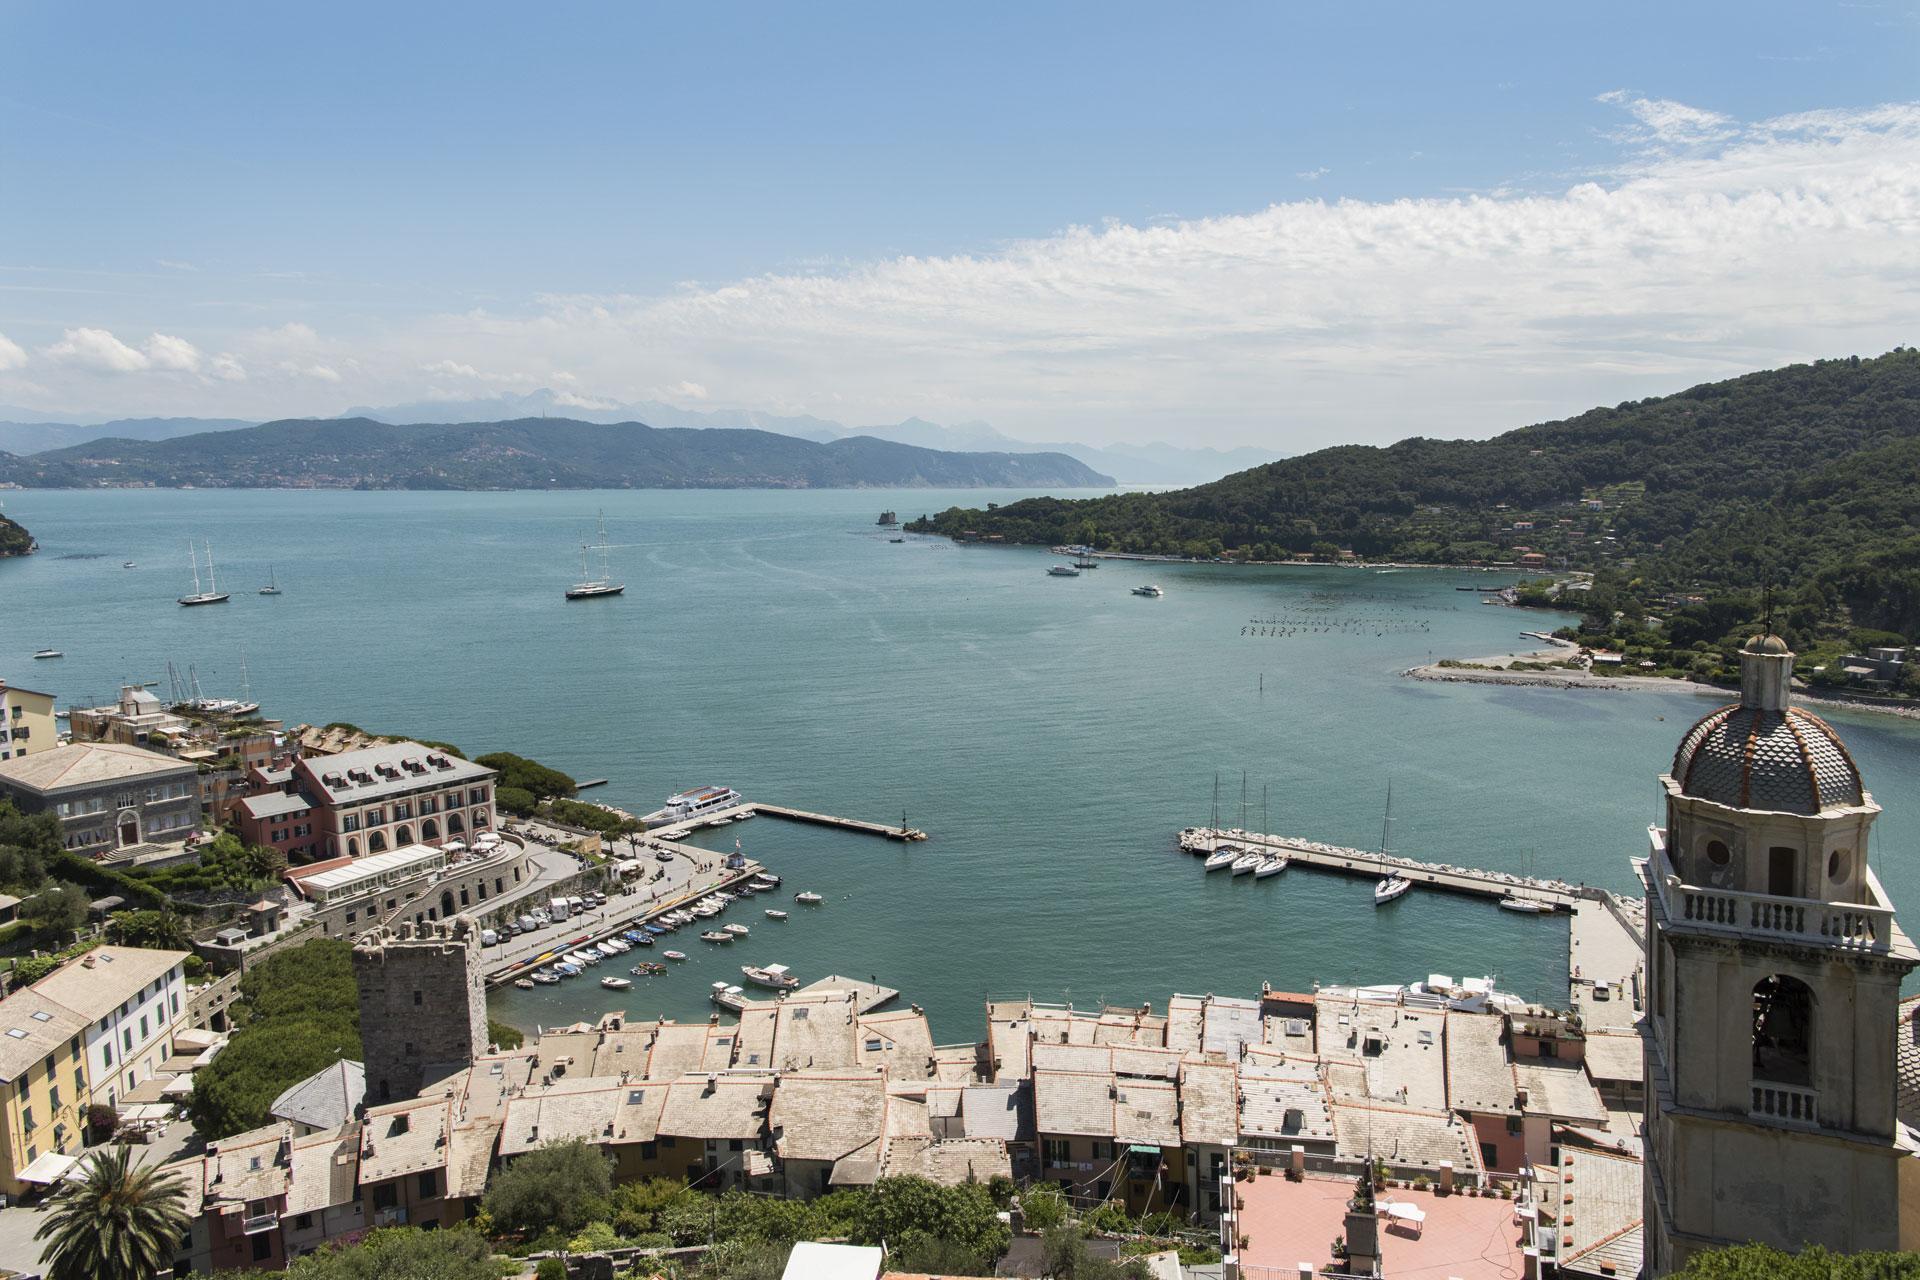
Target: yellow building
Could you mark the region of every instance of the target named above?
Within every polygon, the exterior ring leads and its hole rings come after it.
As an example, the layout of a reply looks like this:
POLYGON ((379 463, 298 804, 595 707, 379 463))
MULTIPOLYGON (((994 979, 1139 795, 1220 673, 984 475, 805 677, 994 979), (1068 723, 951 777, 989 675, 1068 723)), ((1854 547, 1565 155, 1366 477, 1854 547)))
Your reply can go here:
POLYGON ((0 761, 54 748, 58 744, 53 695, 15 687, 0 678, 0 761))
POLYGON ((0 1001, 0 1190, 12 1197, 55 1181, 68 1166, 67 1157, 84 1146, 84 1125, 90 1094, 84 1060, 84 1037, 88 1019, 29 988, 0 1001))

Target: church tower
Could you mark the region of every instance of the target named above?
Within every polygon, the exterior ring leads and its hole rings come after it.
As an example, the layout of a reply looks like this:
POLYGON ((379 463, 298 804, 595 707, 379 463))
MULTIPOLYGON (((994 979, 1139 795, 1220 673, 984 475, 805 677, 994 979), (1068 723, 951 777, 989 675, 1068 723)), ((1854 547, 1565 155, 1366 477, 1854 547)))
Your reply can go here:
POLYGON ((1709 713, 1684 736, 1664 785, 1666 826, 1651 828, 1651 854, 1644 864, 1651 1017, 1646 1039, 1645 1228, 1647 1274, 1667 1275, 1698 1250, 1753 1240, 1789 1250, 1817 1242, 1840 1252, 1896 1248, 1898 1233, 1895 1043, 1900 981, 1920 960, 1870 865, 1870 834, 1879 812, 1844 744, 1822 719, 1789 703, 1793 655, 1780 637, 1754 636, 1741 655, 1741 701, 1709 713))

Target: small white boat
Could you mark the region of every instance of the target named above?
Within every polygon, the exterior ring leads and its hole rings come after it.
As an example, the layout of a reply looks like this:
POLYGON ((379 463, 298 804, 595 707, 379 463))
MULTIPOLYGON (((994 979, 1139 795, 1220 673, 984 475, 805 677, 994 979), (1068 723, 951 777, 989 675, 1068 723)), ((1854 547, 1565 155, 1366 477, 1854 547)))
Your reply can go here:
POLYGON ((1374 892, 1374 898, 1376 906, 1393 901, 1407 893, 1413 886, 1413 882, 1395 873, 1388 876, 1377 883, 1374 892))
POLYGON ((766 917, 778 921, 782 921, 789 918, 789 914, 786 910, 770 909, 766 909, 764 913, 766 917))
POLYGON ((791 974, 787 966, 779 964, 772 964, 762 967, 742 966, 742 971, 749 981, 755 984, 777 990, 790 990, 799 987, 799 980, 791 974))
POLYGON ((63 657, 63 651, 53 648, 44 648, 33 653, 33 658, 37 660, 51 659, 55 659, 63 657))
POLYGON ((1253 872, 1257 869, 1264 860, 1263 855, 1253 852, 1241 854, 1231 865, 1231 873, 1236 876, 1253 872))
POLYGON ((601 986, 606 989, 617 990, 627 990, 633 986, 631 978, 609 975, 601 979, 601 986))
POLYGON ((1266 878, 1278 874, 1286 869, 1290 860, 1286 854, 1266 856, 1254 872, 1255 879, 1266 878))
POLYGON ((1133 588, 1131 593, 1137 596, 1152 598, 1162 597, 1164 593, 1161 587, 1155 584, 1147 584, 1133 588))
POLYGON ((795 895, 796 902, 807 905, 817 905, 824 901, 823 896, 817 893, 806 891, 795 895))
POLYGON ((1235 846, 1222 846, 1209 856, 1203 864, 1204 870, 1209 872, 1233 866, 1241 855, 1241 851, 1235 846))
POLYGON ((686 953, 675 950, 668 950, 661 953, 665 959, 672 961, 683 961, 687 959, 686 953))
POLYGON ((704 932, 700 936, 702 940, 711 944, 731 943, 734 939, 735 934, 721 930, 704 932))
POLYGON ((693 915, 698 918, 709 919, 720 914, 721 907, 709 904, 702 904, 693 909, 693 915))
POLYGON ((1049 576, 1062 577, 1075 577, 1080 576, 1080 570, 1068 565, 1053 565, 1046 571, 1049 576))
POLYGON ((1506 895, 1499 900, 1498 905, 1503 910, 1526 914, 1550 914, 1554 909, 1550 903, 1510 895, 1506 895))
POLYGON ((536 984, 531 978, 520 978, 515 980, 513 984, 516 988, 526 990, 533 990, 536 984))
POLYGON ((137 567, 136 562, 130 560, 123 562, 123 569, 133 569, 137 567))
POLYGON ((723 926, 724 931, 731 933, 737 936, 745 936, 750 932, 749 927, 743 924, 737 923, 729 923, 723 926))
POLYGON ((531 977, 532 982, 538 985, 555 985, 561 980, 556 973, 543 969, 535 972, 531 977))
POLYGON ((282 593, 277 583, 272 566, 270 566, 270 580, 268 584, 259 588, 257 593, 261 595, 276 596, 282 593))
POLYGON ((738 1008, 744 999, 744 990, 738 985, 714 983, 711 996, 712 1001, 726 1008, 738 1008))

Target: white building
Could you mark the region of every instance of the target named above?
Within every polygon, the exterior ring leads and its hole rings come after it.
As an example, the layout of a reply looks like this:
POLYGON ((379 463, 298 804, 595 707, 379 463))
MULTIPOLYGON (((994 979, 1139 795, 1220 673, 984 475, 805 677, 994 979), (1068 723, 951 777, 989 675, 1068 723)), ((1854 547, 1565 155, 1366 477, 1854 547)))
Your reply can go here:
POLYGON ((187 1025, 188 996, 184 972, 185 952, 102 945, 63 966, 33 986, 34 991, 90 1020, 84 1035, 84 1054, 95 1100, 116 1106, 120 1097, 154 1076, 171 1051, 173 1034, 187 1025))

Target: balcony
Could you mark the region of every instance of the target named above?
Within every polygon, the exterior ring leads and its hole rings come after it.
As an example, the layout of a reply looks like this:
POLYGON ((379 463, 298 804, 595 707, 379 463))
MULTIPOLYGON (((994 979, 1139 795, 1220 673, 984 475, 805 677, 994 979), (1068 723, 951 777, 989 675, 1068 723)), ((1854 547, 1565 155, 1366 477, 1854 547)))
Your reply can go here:
POLYGON ((241 1220, 241 1227, 244 1234, 251 1235, 276 1229, 279 1223, 278 1211, 267 1210, 244 1215, 241 1220))
POLYGON ((1893 948, 1894 912, 1876 876, 1868 868, 1866 878, 1871 904, 1851 904, 1735 891, 1684 884, 1669 861, 1664 831, 1652 828, 1650 868, 1662 907, 1671 921, 1692 928, 1738 936, 1788 940, 1854 951, 1887 952, 1893 948))
POLYGON ((1751 1102, 1749 1114, 1753 1118, 1797 1127, 1818 1128, 1816 1091, 1810 1088, 1755 1079, 1751 1086, 1751 1102))

